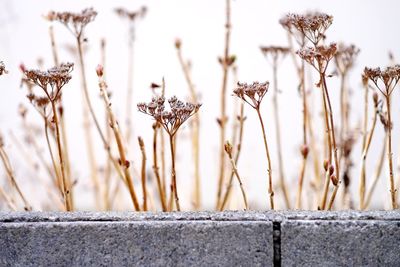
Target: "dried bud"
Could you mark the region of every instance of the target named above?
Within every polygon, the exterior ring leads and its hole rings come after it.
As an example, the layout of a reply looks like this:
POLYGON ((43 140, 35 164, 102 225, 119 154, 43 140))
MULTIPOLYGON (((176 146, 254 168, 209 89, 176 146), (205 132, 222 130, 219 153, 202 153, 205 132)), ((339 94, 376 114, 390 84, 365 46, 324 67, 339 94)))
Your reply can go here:
POLYGON ((98 77, 102 77, 104 73, 104 69, 102 65, 99 64, 98 66, 97 64, 96 71, 98 77))
POLYGON ((176 49, 180 49, 181 48, 181 44, 182 44, 180 39, 178 37, 175 41, 175 45, 176 49))
POLYGON ((26 68, 24 64, 22 62, 19 66, 19 69, 24 73, 26 70, 26 68))
POLYGON ((234 64, 236 60, 236 56, 235 55, 231 55, 230 57, 226 59, 226 65, 229 66, 233 65, 234 64))
POLYGON ((150 88, 153 89, 160 88, 161 86, 155 83, 151 83, 150 88))
POLYGON ((328 160, 324 160, 323 165, 325 171, 327 171, 329 166, 329 161, 328 160))
POLYGON ((338 180, 337 176, 332 174, 330 177, 331 180, 334 186, 337 186, 339 181, 338 180))
POLYGON ((378 105, 379 100, 378 93, 376 92, 374 92, 373 95, 374 106, 377 107, 378 105))
POLYGON ((226 152, 231 158, 232 152, 232 146, 229 141, 227 141, 224 146, 226 152))
POLYGON ((333 165, 331 164, 329 167, 329 174, 332 175, 333 174, 335 169, 333 165))
POLYGON ((309 152, 309 147, 306 145, 302 145, 301 149, 301 153, 304 158, 306 158, 309 152))

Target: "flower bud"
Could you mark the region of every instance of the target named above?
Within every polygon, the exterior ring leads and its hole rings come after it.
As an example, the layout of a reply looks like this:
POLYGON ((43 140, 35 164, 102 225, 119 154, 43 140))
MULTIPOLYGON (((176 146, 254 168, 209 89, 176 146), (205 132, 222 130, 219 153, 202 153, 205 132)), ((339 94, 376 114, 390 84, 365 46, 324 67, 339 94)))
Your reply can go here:
POLYGON ((102 65, 99 64, 98 66, 97 64, 96 71, 98 77, 102 77, 104 73, 104 69, 102 65))

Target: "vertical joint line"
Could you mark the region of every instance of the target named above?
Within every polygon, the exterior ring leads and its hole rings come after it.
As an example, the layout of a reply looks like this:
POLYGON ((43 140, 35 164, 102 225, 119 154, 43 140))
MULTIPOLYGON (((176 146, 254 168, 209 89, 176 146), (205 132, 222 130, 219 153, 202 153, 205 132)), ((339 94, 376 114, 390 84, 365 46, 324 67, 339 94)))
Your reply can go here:
POLYGON ((273 266, 276 267, 281 267, 281 223, 279 222, 273 222, 273 266))

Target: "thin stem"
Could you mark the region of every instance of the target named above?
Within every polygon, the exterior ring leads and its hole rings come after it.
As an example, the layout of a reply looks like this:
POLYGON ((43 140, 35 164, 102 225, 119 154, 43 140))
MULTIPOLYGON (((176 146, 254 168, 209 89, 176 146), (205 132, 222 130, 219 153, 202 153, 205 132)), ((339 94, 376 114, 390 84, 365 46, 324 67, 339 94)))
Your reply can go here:
POLYGON ((106 89, 106 85, 104 81, 99 78, 99 86, 101 93, 105 106, 108 111, 108 115, 110 120, 110 127, 112 128, 117 145, 120 158, 120 162, 124 172, 124 179, 128 188, 135 210, 139 212, 140 208, 139 203, 136 194, 130 171, 130 162, 126 159, 126 154, 118 124, 111 108, 111 104, 106 89))
MULTIPOLYGON (((193 189, 194 195, 194 206, 195 210, 199 210, 201 205, 201 190, 200 167, 200 150, 199 146, 200 140, 200 117, 199 113, 195 113, 191 129, 192 133, 192 149, 194 165, 194 191, 193 189)), ((192 81, 188 64, 185 63, 183 58, 181 48, 180 50, 180 45, 176 46, 177 50, 177 55, 187 84, 190 92, 191 98, 192 103, 199 103, 197 96, 194 85, 192 81)))
POLYGON ((223 75, 220 102, 221 100, 221 112, 219 120, 220 130, 220 156, 219 175, 217 192, 217 196, 216 209, 220 206, 222 192, 222 188, 225 176, 225 157, 224 146, 226 131, 226 123, 227 119, 226 114, 226 95, 228 75, 229 67, 228 63, 229 55, 230 42, 231 28, 231 17, 230 13, 231 11, 231 0, 226 0, 226 13, 225 36, 225 44, 224 55, 222 59, 223 75))
MULTIPOLYGON (((240 107, 239 124, 239 134, 238 141, 236 147, 236 152, 234 162, 237 167, 238 163, 241 152, 243 138, 244 124, 245 119, 244 114, 244 102, 242 101, 241 100, 240 107)), ((231 185, 230 187, 231 182, 230 182, 227 187, 223 200, 221 204, 220 210, 223 210, 231 195, 231 185)), ((229 181, 232 181, 234 176, 234 172, 231 172, 230 178, 229 181)))
POLYGON ((159 126, 158 122, 156 122, 153 128, 153 170, 156 178, 158 190, 162 208, 162 211, 167 211, 166 199, 165 192, 163 189, 162 182, 160 177, 158 164, 157 149, 157 133, 160 126, 159 126))
POLYGON ((72 211, 72 205, 70 192, 71 188, 68 187, 68 183, 66 179, 65 170, 64 153, 62 149, 61 140, 61 136, 59 126, 59 122, 57 113, 57 109, 55 105, 55 101, 51 101, 51 104, 53 112, 53 121, 55 126, 56 132, 56 140, 59 159, 59 161, 61 172, 61 177, 64 200, 67 212, 68 211, 72 211))
POLYGON ((391 130, 392 132, 391 107, 391 103, 390 94, 386 94, 385 96, 387 109, 388 127, 387 133, 388 137, 388 144, 387 142, 388 148, 388 157, 389 171, 390 187, 391 199, 392 209, 396 209, 397 208, 396 197, 396 191, 395 187, 393 170, 392 149, 392 137, 391 130))
POLYGON ((383 168, 384 162, 386 157, 387 141, 387 134, 385 134, 384 141, 382 147, 381 153, 379 159, 379 160, 375 169, 374 175, 374 179, 371 186, 366 198, 363 209, 367 209, 369 207, 372 197, 373 194, 376 188, 377 183, 381 175, 383 168))
POLYGON ((8 195, 4 189, 0 186, 0 196, 2 196, 4 198, 5 202, 9 208, 13 211, 17 211, 17 207, 16 207, 14 202, 12 198, 8 195))
POLYGON ((377 119, 378 112, 378 108, 379 107, 375 106, 375 111, 374 113, 372 126, 364 145, 362 156, 362 163, 360 179, 360 185, 359 189, 360 199, 360 210, 364 209, 365 203, 364 205, 365 195, 366 174, 366 160, 369 149, 371 143, 375 128, 377 119))
POLYGON ((0 146, 0 157, 2 161, 8 177, 12 186, 14 186, 17 191, 18 194, 23 202, 25 207, 24 207, 26 211, 28 211, 32 210, 32 208, 26 199, 19 186, 15 178, 14 172, 12 169, 11 164, 8 157, 7 153, 5 151, 3 146, 0 146))
POLYGON ((268 190, 270 202, 270 206, 273 211, 274 209, 274 195, 272 179, 272 168, 270 155, 267 142, 264 124, 263 121, 260 111, 259 106, 256 110, 258 115, 262 130, 264 144, 267 158, 267 162, 268 182, 268 190))
POLYGON ((135 30, 133 22, 131 22, 130 29, 130 33, 128 48, 128 75, 127 73, 128 78, 127 82, 126 115, 126 140, 129 145, 132 131, 132 111, 133 81, 133 70, 134 40, 135 42, 134 33, 135 30))
POLYGON ((278 95, 278 90, 277 67, 278 69, 277 62, 277 58, 275 57, 273 61, 273 71, 274 91, 272 101, 273 105, 276 134, 278 161, 279 174, 280 182, 280 186, 282 190, 287 210, 290 209, 290 204, 287 187, 286 187, 284 170, 282 153, 281 134, 280 120, 279 116, 278 95))
POLYGON ((142 187, 143 201, 143 211, 147 211, 148 210, 147 201, 147 189, 146 182, 147 184, 146 173, 146 163, 147 159, 146 155, 144 142, 142 138, 140 137, 138 137, 138 141, 140 148, 142 156, 141 176, 142 187))
POLYGON ((325 175, 325 181, 323 194, 321 202, 320 207, 321 210, 325 210, 326 202, 329 189, 330 180, 330 176, 329 169, 327 169, 325 175))
MULTIPOLYGON (((248 210, 249 208, 246 194, 244 188, 243 189, 242 179, 241 179, 239 174, 234 160, 232 156, 232 152, 226 151, 230 161, 232 169, 232 171, 235 175, 238 181, 242 195, 245 207, 245 210, 248 210)), ((229 184, 228 186, 231 187, 232 185, 232 179, 230 179, 229 184)), ((221 205, 221 207, 220 211, 222 211, 224 207, 224 205, 221 205)), ((226 201, 225 202, 226 204, 226 201)))
POLYGON ((170 142, 171 161, 172 165, 171 172, 171 194, 174 194, 175 204, 178 212, 179 210, 180 212, 180 207, 178 194, 177 185, 176 173, 175 164, 175 152, 174 139, 174 135, 170 134, 169 136, 170 142))

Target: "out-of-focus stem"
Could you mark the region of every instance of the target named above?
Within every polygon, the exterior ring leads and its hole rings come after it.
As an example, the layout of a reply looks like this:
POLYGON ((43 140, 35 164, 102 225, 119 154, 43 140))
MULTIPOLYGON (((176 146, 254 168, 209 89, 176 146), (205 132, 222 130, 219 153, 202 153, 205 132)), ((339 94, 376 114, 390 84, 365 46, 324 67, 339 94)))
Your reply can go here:
POLYGON ((392 209, 397 209, 396 192, 394 180, 393 168, 392 151, 392 133, 391 135, 392 130, 391 109, 391 103, 390 94, 388 91, 385 97, 387 109, 388 127, 387 133, 388 137, 387 143, 388 147, 388 159, 389 169, 390 189, 391 199, 392 209))
POLYGON ((171 161, 172 165, 171 172, 171 194, 173 194, 174 195, 175 203, 177 210, 178 211, 180 211, 180 207, 178 194, 177 185, 176 173, 175 164, 175 154, 174 137, 171 133, 169 136, 170 142, 171 161))
POLYGON ((272 101, 273 105, 276 134, 277 147, 278 159, 278 163, 280 182, 280 186, 282 190, 287 210, 290 209, 290 203, 288 195, 288 191, 286 186, 282 154, 281 133, 279 113, 278 96, 278 87, 277 70, 278 66, 277 57, 273 57, 273 73, 274 89, 272 101))
POLYGON ((135 27, 133 22, 131 22, 130 25, 129 33, 128 56, 128 72, 127 77, 128 75, 127 86, 126 111, 126 140, 127 144, 129 144, 131 136, 132 130, 132 111, 133 81, 133 57, 134 51, 135 31, 135 27))
POLYGON ((219 120, 220 128, 220 152, 219 173, 217 193, 216 210, 220 205, 222 192, 222 188, 225 176, 225 157, 224 146, 226 131, 226 123, 227 119, 226 112, 226 94, 228 77, 229 67, 228 63, 229 57, 230 40, 231 30, 231 20, 230 11, 231 0, 226 0, 226 9, 225 40, 225 44, 224 55, 222 59, 223 75, 220 102, 221 100, 221 112, 219 120))
POLYGON ((157 146, 157 133, 160 126, 159 126, 157 122, 153 125, 153 170, 156 178, 157 186, 161 203, 162 209, 163 212, 167 211, 166 197, 165 192, 163 189, 161 178, 159 172, 158 162, 157 151, 158 151, 157 146))

